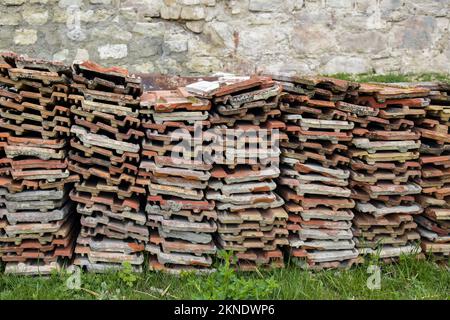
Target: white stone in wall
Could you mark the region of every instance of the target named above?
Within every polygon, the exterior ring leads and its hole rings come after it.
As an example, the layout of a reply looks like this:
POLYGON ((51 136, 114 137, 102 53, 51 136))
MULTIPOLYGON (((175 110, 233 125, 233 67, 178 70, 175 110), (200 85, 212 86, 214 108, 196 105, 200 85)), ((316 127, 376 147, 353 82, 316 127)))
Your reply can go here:
POLYGON ((176 20, 180 18, 181 8, 181 7, 176 5, 172 6, 167 6, 163 5, 160 10, 161 18, 168 20, 176 20))
POLYGON ((208 74, 219 71, 222 69, 222 64, 220 60, 214 57, 202 56, 198 56, 200 57, 194 56, 196 57, 191 57, 190 61, 187 62, 186 67, 191 70, 194 70, 199 73, 207 75, 208 74))
POLYGON ((33 25, 42 25, 46 23, 47 23, 49 15, 47 10, 43 11, 37 11, 36 8, 32 7, 28 7, 22 12, 22 16, 23 18, 28 24, 33 25))
POLYGON ((389 34, 379 31, 370 30, 358 33, 343 33, 342 36, 337 39, 341 52, 364 54, 369 53, 374 55, 379 54, 389 49, 389 34))
POLYGON ((190 37, 188 40, 188 53, 187 58, 189 58, 193 56, 214 56, 218 53, 215 52, 220 50, 220 53, 222 53, 223 49, 215 50, 216 47, 208 41, 207 43, 203 41, 197 37, 190 37))
POLYGON ((216 0, 201 0, 201 2, 203 5, 210 6, 215 6, 216 4, 216 0))
POLYGON ((109 22, 115 22, 115 17, 117 17, 117 9, 113 6, 106 6, 102 7, 97 8, 99 9, 92 10, 82 11, 81 16, 81 20, 84 22, 90 22, 96 24, 100 22, 108 21, 109 22))
POLYGON ((367 19, 366 28, 370 30, 375 29, 381 29, 386 28, 387 24, 386 20, 383 19, 380 11, 376 11, 367 19))
POLYGON ((116 23, 117 24, 112 24, 102 28, 95 29, 91 31, 91 36, 98 41, 104 40, 109 41, 112 39, 118 42, 126 42, 131 40, 133 36, 132 32, 128 32, 122 24, 116 23))
POLYGON ((37 42, 37 30, 31 29, 18 29, 15 31, 14 42, 17 45, 31 45, 37 42))
POLYGON ((19 13, 9 12, 7 10, 4 10, 0 11, 0 26, 15 26, 20 24, 22 19, 21 15, 19 13))
POLYGON ((88 50, 82 48, 78 48, 74 60, 77 61, 86 61, 90 58, 88 50))
POLYGON ((140 9, 146 16, 153 17, 160 17, 160 12, 163 5, 163 0, 143 0, 143 2, 142 9, 140 9))
MULTIPOLYGON (((138 14, 136 9, 132 7, 121 7, 123 8, 119 8, 117 17, 120 17, 120 21, 122 22, 129 21, 134 24, 139 19, 138 14)), ((159 15, 159 10, 158 12, 158 17, 159 15)), ((140 12, 143 13, 144 15, 144 12, 140 12)))
POLYGON ((249 3, 249 9, 250 11, 261 12, 269 12, 280 11, 282 10, 284 1, 282 0, 250 0, 249 3))
POLYGON ((231 11, 231 15, 232 13, 233 15, 241 13, 242 10, 240 6, 242 3, 237 0, 229 0, 231 1, 227 2, 228 7, 231 11))
POLYGON ((366 73, 370 71, 370 66, 367 60, 363 58, 359 57, 355 57, 335 56, 328 60, 328 61, 320 70, 321 73, 326 74, 349 73, 366 73))
POLYGON ((405 5, 405 0, 383 0, 379 2, 380 9, 384 12, 388 13, 389 12, 400 9, 405 5))
POLYGON ((164 35, 165 31, 165 23, 163 22, 139 22, 134 25, 132 32, 133 32, 140 35, 148 35, 159 36, 164 35))
POLYGON ((205 18, 205 11, 203 7, 199 6, 192 7, 188 6, 181 8, 181 19, 190 20, 201 20, 205 18))
POLYGON ((239 41, 238 53, 248 57, 252 57, 256 60, 257 57, 268 54, 274 55, 285 54, 289 48, 288 43, 287 29, 276 29, 269 25, 259 26, 253 28, 254 32, 240 32, 239 41), (270 52, 264 48, 271 48, 270 52))
POLYGON ((178 3, 182 5, 186 5, 188 6, 193 5, 197 5, 201 4, 201 0, 177 0, 177 4, 178 3))
POLYGON ((317 67, 317 62, 312 62, 314 61, 307 60, 300 62, 291 59, 283 61, 277 61, 264 66, 263 69, 265 73, 272 74, 284 74, 289 75, 302 74, 306 75, 313 74, 312 68, 317 67))
POLYGON ((110 5, 112 1, 113 0, 90 0, 88 1, 92 4, 110 5))
POLYGON ((204 25, 204 21, 187 21, 186 23, 186 27, 190 30, 195 33, 201 33, 203 30, 204 25))
POLYGON ((164 46, 165 52, 169 53, 170 52, 175 53, 179 53, 184 52, 188 50, 187 43, 187 38, 185 35, 181 34, 174 34, 176 35, 171 35, 166 38, 164 42, 164 46))
POLYGON ((446 0, 421 0, 407 1, 405 0, 407 8, 408 6, 412 12, 413 12, 417 15, 426 15, 430 16, 441 17, 448 16, 450 9, 450 3, 446 0))
POLYGON ((25 0, 2 0, 2 4, 9 6, 17 6, 21 5, 25 3, 25 0))
POLYGON ((225 48, 233 49, 235 45, 233 31, 234 31, 233 26, 227 23, 223 22, 209 22, 205 28, 205 34, 209 35, 213 43, 221 47, 227 47, 225 48))
POLYGON ((331 52, 337 47, 336 45, 337 37, 335 37, 333 33, 328 31, 325 27, 325 25, 317 24, 318 25, 310 24, 300 24, 302 25, 295 26, 290 34, 290 40, 291 46, 295 53, 300 54, 306 54, 310 55, 319 56, 323 55, 324 53, 331 52))
POLYGON ((405 48, 413 50, 419 50, 428 49, 437 39, 436 19, 424 16, 422 17, 411 17, 401 24, 395 25, 390 32, 394 38, 391 47, 396 48, 405 48))
POLYGON ((58 4, 60 6, 58 7, 65 8, 71 6, 76 6, 81 7, 83 4, 83 0, 60 0, 58 4))
POLYGON ((326 5, 333 8, 337 8, 341 9, 345 8, 348 9, 352 7, 353 5, 353 1, 349 0, 326 0, 326 5))
POLYGON ((118 59, 125 58, 128 54, 128 48, 126 44, 109 44, 102 46, 98 47, 98 52, 101 60, 102 59, 118 59))
POLYGON ((304 4, 304 0, 292 0, 293 4, 293 8, 291 9, 295 10, 299 10, 303 8, 304 4))
POLYGON ((67 49, 63 49, 63 50, 56 52, 53 56, 53 60, 58 61, 65 62, 63 61, 67 60, 69 54, 69 50, 67 49))

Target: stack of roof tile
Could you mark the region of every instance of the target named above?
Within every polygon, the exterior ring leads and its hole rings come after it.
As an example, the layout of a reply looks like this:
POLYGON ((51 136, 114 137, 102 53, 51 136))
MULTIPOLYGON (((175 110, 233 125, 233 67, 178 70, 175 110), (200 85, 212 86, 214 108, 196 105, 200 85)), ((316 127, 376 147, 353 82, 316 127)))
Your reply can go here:
POLYGON ((29 274, 48 274, 74 259, 73 264, 97 273, 120 268, 128 261, 137 272, 142 270, 144 251, 149 252, 149 269, 176 273, 183 271, 211 272, 213 259, 219 249, 234 251, 232 263, 242 270, 284 266, 282 248, 288 246, 290 255, 303 267, 315 269, 349 267, 365 254, 376 254, 389 262, 403 253, 415 253, 419 249, 415 242, 421 239, 421 249, 447 261, 450 253, 450 85, 441 83, 360 84, 323 77, 272 76, 237 77, 233 76, 194 78, 147 75, 152 89, 170 85, 175 89, 142 92, 142 80, 117 67, 103 68, 91 62, 76 63, 72 68, 61 63, 33 59, 4 52, 0 57, 0 259, 6 263, 6 273, 29 274))
POLYGON ((272 80, 268 77, 226 77, 219 78, 217 81, 201 81, 188 85, 187 88, 192 94, 202 98, 212 99, 215 107, 210 110, 209 119, 212 125, 219 125, 223 124, 231 128, 237 121, 240 122, 252 123, 258 125, 267 121, 267 119, 273 118, 279 115, 278 104, 278 100, 280 89, 279 85, 274 85, 272 80))
POLYGON ((70 175, 67 165, 66 156, 70 123, 68 100, 71 72, 69 67, 59 63, 54 63, 42 60, 35 60, 13 54, 2 54, 0 61, 0 147, 1 151, 0 184, 0 257, 6 264, 5 273, 30 274, 47 274, 60 267, 63 261, 71 258, 78 229, 71 202, 68 198, 68 188, 77 179, 77 175, 70 175))
POLYGON ((89 62, 74 65, 74 83, 71 87, 76 91, 69 97, 71 104, 71 113, 73 117, 71 148, 69 155, 69 169, 81 177, 80 182, 76 184, 70 195, 71 199, 77 203, 76 209, 81 215, 81 231, 77 240, 75 264, 93 272, 103 272, 107 270, 120 268, 124 262, 130 263, 136 271, 141 270, 144 260, 143 251, 149 235, 148 229, 145 225, 147 220, 145 213, 141 211, 139 195, 146 193, 136 182, 140 158, 140 144, 144 133, 140 130, 139 109, 141 91, 139 78, 129 76, 126 70, 118 68, 104 68, 89 62))
POLYGON ((424 88, 430 90, 429 97, 431 101, 425 108, 426 116, 416 120, 414 131, 421 134, 420 162, 422 176, 416 180, 422 188, 422 193, 415 198, 424 209, 423 215, 415 216, 415 221, 418 225, 418 230, 422 238, 421 245, 423 251, 427 253, 433 253, 436 257, 448 262, 450 251, 450 134, 449 130, 450 106, 450 85, 442 83, 410 83, 395 85, 406 87, 424 88))
POLYGON ((350 197, 348 159, 346 153, 352 137, 353 121, 348 118, 349 110, 339 107, 343 100, 356 94, 357 85, 350 82, 320 77, 315 78, 277 75, 273 77, 283 86, 284 93, 280 99, 281 118, 286 124, 287 140, 281 142, 282 151, 280 168, 282 176, 277 180, 280 193, 286 202, 285 208, 289 215, 288 222, 290 253, 296 262, 304 268, 315 269, 348 267, 359 260, 351 230, 354 202, 350 197))
POLYGON ((427 98, 428 90, 420 89, 404 89, 386 85, 361 84, 358 97, 354 100, 356 104, 366 107, 365 113, 354 115, 354 121, 357 125, 353 131, 352 148, 348 151, 351 158, 351 183, 353 191, 353 197, 356 201, 354 224, 354 233, 357 246, 361 254, 376 254, 382 259, 391 260, 403 253, 413 253, 418 249, 414 242, 421 237, 416 230, 417 225, 413 220, 413 216, 421 213, 423 209, 415 200, 415 196, 419 194, 422 189, 414 180, 420 176, 419 150, 420 146, 420 133, 413 130, 414 124, 413 120, 424 115, 424 107, 430 104, 427 98))
POLYGON ((231 78, 227 77, 214 81, 202 81, 187 86, 188 90, 198 96, 209 99, 213 104, 209 119, 213 127, 213 148, 215 152, 213 159, 215 166, 212 171, 207 198, 216 202, 218 221, 217 244, 221 249, 234 252, 233 263, 241 270, 253 270, 266 267, 284 267, 284 262, 280 246, 287 244, 286 213, 282 206, 284 202, 274 191, 276 187, 274 180, 279 174, 279 150, 277 146, 279 127, 283 128, 284 124, 270 119, 278 114, 277 105, 281 87, 266 77, 240 78, 231 78))
POLYGON ((206 200, 205 195, 212 165, 202 159, 201 148, 208 143, 204 136, 204 132, 209 126, 207 119, 211 104, 208 100, 196 98, 181 87, 174 90, 165 90, 145 92, 141 100, 141 109, 142 125, 146 134, 143 146, 138 183, 147 188, 148 192, 147 203, 145 209, 148 215, 148 225, 150 229, 150 237, 146 249, 150 254, 149 268, 153 270, 161 270, 173 273, 189 270, 199 272, 211 272, 212 258, 216 253, 216 246, 213 240, 213 234, 217 229, 216 222, 217 216, 214 206, 214 202, 206 200))

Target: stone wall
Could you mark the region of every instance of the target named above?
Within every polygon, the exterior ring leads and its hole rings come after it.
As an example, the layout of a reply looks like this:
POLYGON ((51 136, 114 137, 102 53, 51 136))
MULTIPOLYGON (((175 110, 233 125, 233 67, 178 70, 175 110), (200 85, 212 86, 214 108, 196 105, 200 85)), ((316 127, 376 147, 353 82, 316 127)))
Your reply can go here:
POLYGON ((295 70, 304 73, 322 73, 329 74, 341 72, 357 73, 368 72, 386 73, 391 72, 441 72, 450 73, 450 0, 206 0, 0 0, 0 50, 11 50, 33 56, 70 62, 75 59, 91 59, 105 65, 118 65, 140 72, 159 72, 177 74, 204 74, 218 71, 241 72, 266 72, 295 70))

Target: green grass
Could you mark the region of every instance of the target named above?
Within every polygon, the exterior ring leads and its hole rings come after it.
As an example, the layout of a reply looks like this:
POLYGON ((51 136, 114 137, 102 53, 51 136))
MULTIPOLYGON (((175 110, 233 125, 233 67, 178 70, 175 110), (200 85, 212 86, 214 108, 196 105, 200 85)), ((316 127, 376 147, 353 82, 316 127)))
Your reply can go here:
POLYGON ((353 74, 339 73, 328 76, 340 79, 353 81, 360 82, 387 82, 385 83, 394 82, 414 82, 431 81, 435 81, 450 82, 450 74, 429 73, 419 74, 375 74, 371 73, 365 74, 353 74))
MULTIPOLYGON (((370 275, 367 271, 368 263, 354 267, 349 270, 334 270, 315 272, 302 270, 290 264, 286 269, 242 274, 238 273, 230 276, 233 280, 250 285, 257 282, 256 298, 259 291, 265 291, 263 298, 274 299, 450 299, 450 273, 448 267, 439 266, 430 260, 418 260, 413 257, 403 256, 397 264, 375 264, 381 266, 381 290, 369 290, 366 283, 370 275), (272 279, 270 291, 261 286, 267 278, 272 279)), ((204 292, 223 290, 228 283, 217 283, 217 279, 224 279, 223 274, 206 276, 197 276, 188 274, 178 277, 156 272, 147 272, 130 279, 129 275, 120 272, 100 275, 83 273, 81 277, 81 289, 69 289, 66 284, 69 274, 61 273, 46 277, 32 277, 5 275, 0 275, 0 300, 9 299, 189 299, 207 296, 214 296, 214 292, 204 292), (208 282, 215 283, 217 287, 208 286, 208 282)), ((254 295, 246 296, 244 291, 240 291, 237 296, 241 298, 254 298, 254 295)), ((232 290, 239 291, 239 287, 232 290)))

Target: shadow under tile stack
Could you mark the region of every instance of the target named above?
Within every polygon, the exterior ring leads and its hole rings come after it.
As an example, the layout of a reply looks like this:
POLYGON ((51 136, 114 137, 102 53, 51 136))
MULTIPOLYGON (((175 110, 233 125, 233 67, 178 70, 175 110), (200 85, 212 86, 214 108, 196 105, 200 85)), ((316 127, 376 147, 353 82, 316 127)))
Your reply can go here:
POLYGON ((71 259, 78 230, 78 222, 74 214, 73 206, 68 196, 68 189, 78 177, 69 173, 66 157, 70 120, 67 101, 71 79, 71 71, 69 67, 60 63, 54 63, 42 60, 35 60, 13 54, 2 54, 0 62, 0 146, 2 159, 0 160, 0 257, 6 264, 5 272, 17 274, 48 274, 55 270, 59 270, 63 263, 71 259))
POLYGON ((282 207, 284 202, 274 191, 276 187, 274 179, 279 175, 278 163, 279 165, 278 130, 285 125, 270 118, 279 114, 278 105, 278 98, 282 88, 267 77, 225 77, 215 81, 202 81, 187 86, 188 90, 197 96, 208 99, 213 103, 209 119, 212 127, 213 145, 214 154, 212 158, 215 165, 211 172, 207 199, 215 201, 218 218, 217 244, 220 249, 233 252, 233 262, 240 270, 247 271, 269 267, 284 267, 283 256, 279 246, 287 245, 287 233, 286 226, 287 214, 282 207))
POLYGON ((352 137, 353 122, 348 118, 349 112, 338 107, 343 100, 356 94, 357 84, 345 81, 320 77, 302 77, 278 75, 273 77, 283 86, 283 94, 280 99, 281 118, 286 124, 287 140, 281 142, 282 149, 280 170, 282 174, 277 181, 280 194, 285 200, 285 208, 289 215, 288 225, 290 254, 294 261, 304 268, 312 269, 343 268, 349 267, 359 260, 351 230, 354 202, 350 197, 349 176, 347 150, 352 137))
POLYGON ((69 155, 69 169, 80 176, 80 182, 76 184, 70 195, 71 199, 77 203, 76 209, 81 216, 81 231, 77 240, 75 265, 93 272, 104 272, 108 270, 121 268, 124 263, 129 263, 135 271, 141 271, 144 260, 143 252, 149 235, 146 216, 140 205, 140 196, 145 193, 144 189, 136 184, 140 158, 140 144, 144 134, 140 129, 139 113, 141 88, 139 78, 129 76, 126 70, 119 68, 103 68, 91 62, 84 62, 74 65, 74 83, 72 87, 76 92, 70 96, 71 106, 71 113, 73 117, 71 148, 69 155))
POLYGON ((352 148, 348 151, 351 157, 351 181, 353 196, 356 201, 355 216, 353 222, 355 240, 361 255, 374 254, 386 261, 391 261, 403 253, 407 254, 417 252, 418 248, 415 242, 420 239, 413 216, 422 213, 423 209, 415 200, 415 196, 421 193, 422 188, 413 181, 421 175, 419 162, 420 134, 413 130, 415 118, 424 116, 424 108, 430 103, 427 98, 428 90, 420 89, 405 89, 379 84, 361 84, 358 97, 353 101, 358 105, 366 107, 366 115, 357 117, 354 121, 357 125, 353 132, 352 148))
POLYGON ((420 160, 422 175, 417 181, 422 188, 422 193, 415 198, 424 209, 423 215, 415 216, 415 221, 418 225, 418 230, 422 238, 421 245, 423 252, 433 254, 437 258, 448 263, 450 251, 450 134, 449 130, 450 108, 450 84, 438 83, 409 83, 402 86, 430 89, 431 104, 425 107, 426 117, 417 119, 415 126, 415 131, 421 134, 420 160))
POLYGON ((212 271, 212 258, 216 253, 216 246, 213 240, 213 234, 217 229, 216 221, 217 217, 213 201, 206 200, 205 195, 212 166, 202 158, 202 150, 208 143, 204 136, 209 124, 207 120, 211 104, 208 100, 196 98, 182 87, 172 90, 146 91, 141 98, 141 110, 142 126, 146 134, 143 146, 138 182, 148 189, 147 203, 145 208, 150 229, 150 238, 145 250, 149 252, 149 269, 177 274, 183 271, 191 271, 202 273, 212 271))

